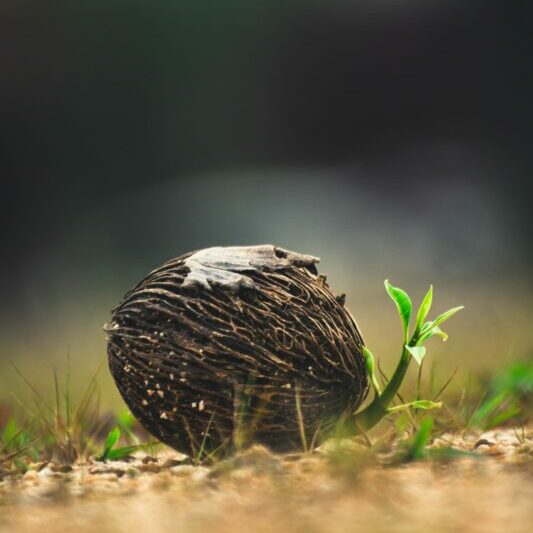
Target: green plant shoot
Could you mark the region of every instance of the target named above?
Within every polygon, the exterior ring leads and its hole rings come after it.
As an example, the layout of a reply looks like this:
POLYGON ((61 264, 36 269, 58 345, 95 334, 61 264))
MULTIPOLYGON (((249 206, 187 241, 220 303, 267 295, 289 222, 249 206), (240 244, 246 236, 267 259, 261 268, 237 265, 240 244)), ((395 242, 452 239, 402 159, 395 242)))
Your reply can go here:
POLYGON ((385 288, 388 294, 395 304, 403 327, 404 340, 399 361, 393 375, 382 392, 376 378, 374 357, 367 347, 362 348, 365 364, 374 393, 374 398, 368 406, 354 415, 355 433, 362 433, 372 428, 383 418, 389 414, 403 409, 412 408, 429 410, 441 407, 441 403, 428 400, 419 400, 393 407, 391 405, 405 377, 411 359, 414 359, 420 366, 426 354, 426 348, 423 344, 433 336, 438 335, 445 341, 448 337, 439 326, 463 308, 462 306, 453 308, 439 315, 433 321, 425 321, 431 308, 433 297, 433 287, 431 286, 424 297, 416 315, 416 321, 412 333, 410 326, 412 310, 412 303, 407 293, 401 289, 393 286, 385 279, 385 288))

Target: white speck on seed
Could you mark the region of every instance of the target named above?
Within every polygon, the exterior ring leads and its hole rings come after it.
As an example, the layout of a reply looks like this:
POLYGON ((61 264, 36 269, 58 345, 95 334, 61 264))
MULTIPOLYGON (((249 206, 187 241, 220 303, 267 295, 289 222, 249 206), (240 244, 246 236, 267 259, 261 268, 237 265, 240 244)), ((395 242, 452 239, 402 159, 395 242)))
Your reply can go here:
POLYGON ((168 419, 167 413, 165 412, 161 412, 160 417, 162 419, 168 419))
POLYGON ((143 399, 142 402, 142 404, 146 406, 148 405, 148 401, 145 399, 143 399))
POLYGON ((196 408, 197 406, 197 402, 192 402, 191 405, 192 408, 196 408))
POLYGON ((147 393, 150 397, 151 396, 154 394, 154 390, 150 389, 147 389, 147 393))
POLYGON ((173 382, 174 378, 174 374, 172 373, 169 374, 170 380, 172 380, 173 382))
POLYGON ((291 384, 289 383, 287 383, 283 385, 282 388, 289 389, 291 389, 291 384))
POLYGON ((203 411, 205 407, 205 404, 203 400, 202 399, 199 403, 198 407, 199 411, 203 411))
POLYGON ((163 398, 164 396, 164 392, 160 390, 157 391, 157 392, 160 397, 163 398))

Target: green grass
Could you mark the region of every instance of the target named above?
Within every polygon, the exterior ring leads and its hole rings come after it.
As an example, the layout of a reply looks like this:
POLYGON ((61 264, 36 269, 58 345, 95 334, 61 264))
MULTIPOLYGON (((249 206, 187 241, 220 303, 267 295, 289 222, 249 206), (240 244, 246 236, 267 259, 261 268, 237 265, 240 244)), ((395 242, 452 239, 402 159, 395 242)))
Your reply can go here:
MULTIPOLYGON (((395 399, 384 420, 376 430, 356 437, 357 451, 344 445, 342 429, 333 439, 327 455, 332 462, 350 471, 375 462, 378 455, 393 446, 396 450, 389 460, 394 464, 419 460, 449 460, 469 454, 450 447, 434 449, 428 447, 435 438, 451 433, 479 432, 501 425, 514 425, 518 439, 523 432, 532 410, 533 365, 529 363, 515 363, 504 368, 490 379, 482 378, 470 379, 468 386, 448 392, 448 387, 456 373, 441 380, 432 377, 433 369, 422 369, 414 390, 443 402, 443 409, 429 411, 420 408, 420 403, 407 402, 400 396, 395 399)), ((28 381, 29 398, 15 400, 9 405, 0 406, 0 476, 22 473, 49 461, 59 464, 71 464, 77 461, 95 460, 99 461, 128 460, 132 453, 143 449, 154 455, 158 445, 142 430, 128 411, 111 414, 101 411, 98 401, 98 389, 94 376, 78 402, 68 404, 66 390, 60 391, 58 376, 54 374, 52 392, 56 403, 49 405, 44 392, 34 390, 28 381)), ((217 462, 217 455, 202 449, 192 461, 197 464, 217 462)), ((387 379, 381 375, 378 380, 386 387, 387 379)))
MULTIPOLYGON (((359 468, 364 464, 375 462, 378 455, 387 450, 394 450, 389 459, 392 463, 422 460, 449 460, 467 453, 450 447, 436 449, 428 447, 434 439, 448 433, 460 433, 481 431, 505 424, 513 424, 519 439, 532 412, 533 366, 532 362, 517 362, 506 366, 490 377, 471 376, 464 386, 458 387, 456 383, 460 370, 438 380, 435 363, 426 363, 426 342, 432 337, 447 338, 440 325, 462 308, 453 308, 430 321, 426 320, 432 304, 433 290, 431 286, 414 317, 410 296, 385 282, 386 289, 396 306, 401 320, 403 335, 400 360, 390 379, 383 373, 380 365, 368 348, 364 346, 364 357, 373 392, 373 398, 349 423, 351 427, 339 426, 328 455, 333 463, 359 468), (412 400, 406 401, 400 389, 412 358, 419 365, 412 400), (343 437, 356 435, 358 453, 343 444, 343 437)), ((0 477, 23 473, 46 462, 70 464, 80 461, 126 460, 137 450, 149 450, 152 455, 157 443, 141 428, 129 412, 108 413, 101 409, 97 379, 99 368, 89 379, 84 390, 77 394, 72 391, 69 360, 62 378, 53 369, 51 393, 39 389, 13 365, 13 372, 27 387, 26 397, 14 397, 7 405, 0 405, 0 477)), ((217 450, 207 450, 204 442, 192 461, 197 464, 217 462, 217 450)), ((237 419, 240 430, 246 435, 245 423, 253 415, 247 412, 247 403, 243 400, 237 419)), ((313 447, 302 437, 302 453, 309 453, 313 447)), ((302 425, 302 420, 294 420, 295 425, 302 425)))
POLYGON ((24 472, 31 468, 38 468, 42 463, 51 462, 68 466, 78 461, 97 460, 101 461, 126 459, 134 452, 140 449, 153 449, 155 442, 141 443, 141 440, 147 440, 148 436, 140 427, 130 413, 126 411, 113 414, 103 412, 101 408, 97 380, 98 369, 90 379, 78 402, 74 403, 70 383, 70 365, 68 362, 62 387, 57 372, 53 369, 53 380, 52 395, 37 389, 17 368, 13 367, 14 374, 24 382, 28 391, 28 398, 13 397, 13 402, 0 409, 0 478, 2 473, 24 472))

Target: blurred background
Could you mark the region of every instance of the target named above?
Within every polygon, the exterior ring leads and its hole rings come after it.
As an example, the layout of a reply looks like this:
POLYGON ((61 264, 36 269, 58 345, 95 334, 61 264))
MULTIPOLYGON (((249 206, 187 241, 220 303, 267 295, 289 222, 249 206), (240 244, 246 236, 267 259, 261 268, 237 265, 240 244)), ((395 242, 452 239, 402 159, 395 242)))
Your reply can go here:
MULTIPOLYGON (((488 373, 509 361, 532 358, 533 346, 531 270, 533 259, 530 213, 531 38, 527 10, 494 2, 357 0, 214 1, 154 0, 53 2, 4 0, 0 7, 0 146, 2 261, 3 288, 0 303, 0 400, 13 396, 21 385, 9 363, 38 385, 51 382, 53 364, 62 372, 70 353, 73 378, 84 383, 106 357, 103 325, 126 290, 163 261, 193 249, 215 245, 271 243, 322 257, 320 268, 336 291, 343 292, 369 346, 390 370, 401 341, 400 325, 382 286, 386 276, 420 300, 429 283, 435 283, 435 313, 461 303, 467 307, 447 328, 452 337, 445 346, 434 340, 429 355, 443 374, 458 366, 464 379, 470 372, 488 373)), ((121 405, 105 366, 99 376, 105 406, 121 405)))

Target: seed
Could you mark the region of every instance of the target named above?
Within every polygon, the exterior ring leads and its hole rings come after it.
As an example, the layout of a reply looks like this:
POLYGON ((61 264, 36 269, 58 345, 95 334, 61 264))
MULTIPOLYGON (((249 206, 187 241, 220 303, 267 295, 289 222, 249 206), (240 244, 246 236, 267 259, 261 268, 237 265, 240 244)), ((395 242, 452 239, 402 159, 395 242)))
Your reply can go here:
POLYGON ((143 279, 115 309, 107 332, 110 370, 125 401, 147 430, 165 443, 186 454, 193 454, 198 444, 204 441, 207 449, 220 449, 242 432, 248 439, 280 451, 300 449, 303 430, 308 443, 319 433, 326 435, 345 412, 355 412, 368 392, 368 381, 361 351, 363 342, 360 333, 343 300, 333 293, 324 277, 318 274, 315 265, 319 259, 266 245, 246 247, 209 248, 169 261, 143 279), (186 401, 191 407, 170 420, 168 411, 160 411, 162 402, 149 402, 132 392, 144 388, 148 397, 155 393, 166 402, 186 401), (158 419, 168 420, 163 426, 158 419))

